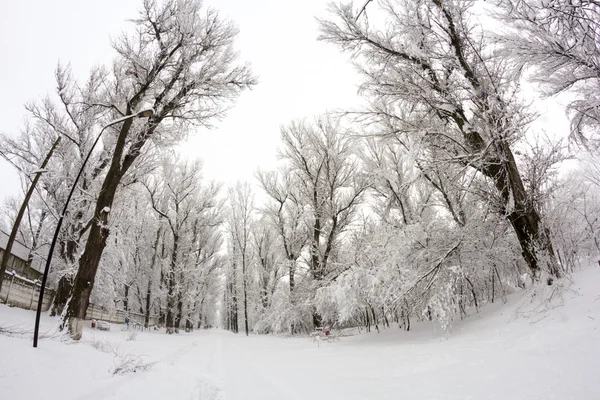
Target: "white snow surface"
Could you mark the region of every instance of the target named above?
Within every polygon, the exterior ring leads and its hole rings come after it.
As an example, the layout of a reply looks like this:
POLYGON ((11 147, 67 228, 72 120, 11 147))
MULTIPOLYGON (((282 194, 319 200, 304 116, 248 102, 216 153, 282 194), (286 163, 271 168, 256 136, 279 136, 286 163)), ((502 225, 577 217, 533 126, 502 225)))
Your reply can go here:
MULTIPOLYGON (((306 336, 293 338, 264 335, 237 335, 217 329, 169 336, 162 332, 140 332, 135 340, 127 341, 130 332, 123 331, 122 325, 112 325, 110 333, 85 328, 83 338, 78 344, 60 335, 40 340, 38 349, 32 348, 30 337, 0 335, 0 397, 4 399, 182 399, 324 399, 579 399, 600 399, 600 268, 592 267, 572 275, 573 282, 560 293, 551 293, 552 287, 543 287, 511 295, 507 304, 494 304, 453 325, 452 332, 444 333, 429 323, 413 323, 413 330, 406 332, 394 327, 375 332, 342 338, 336 342, 321 342, 319 347, 306 336), (118 353, 142 356, 143 360, 155 362, 148 370, 121 375, 111 375, 116 356, 98 350, 91 345, 93 341, 110 344, 118 353), (540 301, 551 296, 550 308, 540 301)), ((35 313, 2 305, 0 309, 0 327, 32 328, 35 313)), ((58 320, 43 315, 42 332, 54 329, 58 320)))

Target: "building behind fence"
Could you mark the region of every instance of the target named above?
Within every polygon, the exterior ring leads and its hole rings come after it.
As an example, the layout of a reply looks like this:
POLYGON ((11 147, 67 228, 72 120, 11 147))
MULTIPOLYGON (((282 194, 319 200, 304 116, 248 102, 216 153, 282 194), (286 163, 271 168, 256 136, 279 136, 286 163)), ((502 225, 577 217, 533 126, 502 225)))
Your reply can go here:
MULTIPOLYGON (((31 251, 27 246, 17 240, 13 244, 11 252, 8 261, 7 270, 15 271, 18 275, 32 280, 39 279, 42 277, 46 260, 36 253, 31 251)), ((6 233, 0 230, 0 259, 3 255, 10 236, 6 233)))

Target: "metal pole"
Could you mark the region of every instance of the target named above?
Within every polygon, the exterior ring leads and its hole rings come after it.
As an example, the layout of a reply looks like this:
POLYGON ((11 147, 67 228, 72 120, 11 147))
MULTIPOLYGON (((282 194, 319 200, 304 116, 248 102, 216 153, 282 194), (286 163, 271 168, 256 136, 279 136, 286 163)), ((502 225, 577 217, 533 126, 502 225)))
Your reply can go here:
MULTIPOLYGON (((45 288, 54 250, 67 209, 72 196, 76 188, 77 183, 80 178, 87 163, 94 149, 106 128, 123 121, 136 117, 139 114, 132 114, 115 120, 110 122, 101 129, 86 157, 74 181, 62 211, 56 228, 54 234, 49 251, 42 279, 38 303, 42 305, 45 288)), ((33 341, 33 348, 37 347, 40 320, 42 307, 37 307, 33 341)))

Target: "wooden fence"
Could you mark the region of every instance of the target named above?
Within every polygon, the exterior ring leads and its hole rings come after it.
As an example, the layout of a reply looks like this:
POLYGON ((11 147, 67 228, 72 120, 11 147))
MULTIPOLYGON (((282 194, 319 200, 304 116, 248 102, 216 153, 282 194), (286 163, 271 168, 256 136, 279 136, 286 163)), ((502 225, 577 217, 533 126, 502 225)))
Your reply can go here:
MULTIPOLYGON (((37 310, 40 289, 41 285, 38 280, 34 281, 20 276, 14 272, 5 271, 2 287, 0 294, 0 301, 5 304, 31 310, 37 310)), ((42 311, 48 311, 54 296, 54 291, 46 287, 42 304, 42 311)))

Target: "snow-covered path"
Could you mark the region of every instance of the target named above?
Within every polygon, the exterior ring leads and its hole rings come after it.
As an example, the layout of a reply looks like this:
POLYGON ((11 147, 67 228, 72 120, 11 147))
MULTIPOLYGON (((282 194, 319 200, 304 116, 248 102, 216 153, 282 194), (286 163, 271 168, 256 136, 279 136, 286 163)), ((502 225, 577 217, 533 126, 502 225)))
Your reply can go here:
MULTIPOLYGON (((600 399, 600 269, 589 269, 575 274, 575 284, 564 295, 564 305, 535 314, 535 319, 515 318, 515 310, 522 304, 521 311, 532 310, 536 303, 529 304, 530 294, 516 294, 507 305, 496 304, 455 325, 450 335, 435 331, 430 324, 415 324, 415 329, 408 333, 392 328, 376 333, 343 338, 337 342, 316 344, 306 337, 295 338, 234 334, 219 330, 206 331, 170 336, 158 332, 140 333, 135 340, 126 341, 128 334, 115 325, 110 333, 86 331, 82 344, 69 344, 58 339, 44 339, 37 350, 31 349, 29 339, 0 335, 0 398, 13 399, 188 399, 220 400, 255 399, 265 400, 280 399, 399 399, 600 399), (101 352, 91 345, 95 342, 108 342, 120 353, 131 353, 155 362, 149 370, 113 377, 109 372, 114 362, 114 355, 101 352)), ((19 324, 26 328, 32 321, 32 312, 0 306, 0 326, 19 324)), ((44 326, 51 327, 54 321, 45 317, 44 326)))

